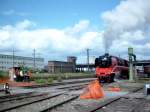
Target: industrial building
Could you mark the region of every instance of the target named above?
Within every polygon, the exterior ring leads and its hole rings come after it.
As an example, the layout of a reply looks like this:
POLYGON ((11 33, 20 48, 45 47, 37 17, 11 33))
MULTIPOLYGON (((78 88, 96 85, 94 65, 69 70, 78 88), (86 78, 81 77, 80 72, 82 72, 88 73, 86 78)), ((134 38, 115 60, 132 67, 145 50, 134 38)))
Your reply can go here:
POLYGON ((7 71, 9 68, 23 66, 33 68, 38 69, 40 70, 44 68, 44 58, 36 58, 28 57, 18 56, 8 55, 0 54, 0 70, 7 71))
POLYGON ((62 72, 75 72, 76 70, 76 57, 72 56, 68 56, 67 58, 67 62, 63 61, 48 61, 48 71, 49 73, 62 72))

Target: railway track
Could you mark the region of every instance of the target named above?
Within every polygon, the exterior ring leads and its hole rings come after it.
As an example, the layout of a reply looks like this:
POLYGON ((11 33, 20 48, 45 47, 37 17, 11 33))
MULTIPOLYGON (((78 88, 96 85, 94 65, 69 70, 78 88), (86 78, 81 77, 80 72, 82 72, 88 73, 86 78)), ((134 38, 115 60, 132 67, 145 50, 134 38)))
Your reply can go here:
MULTIPOLYGON (((64 112, 68 111, 69 112, 73 110, 74 110, 74 112, 77 112, 79 108, 81 108, 80 104, 74 102, 80 101, 80 99, 78 99, 79 95, 75 94, 68 94, 69 91, 83 89, 89 83, 79 84, 66 85, 62 85, 61 87, 56 87, 56 89, 61 89, 66 91, 59 93, 61 92, 51 95, 53 94, 43 93, 38 93, 34 92, 18 94, 14 95, 9 95, 1 97, 0 98, 0 112, 6 112, 4 111, 11 112, 50 112, 48 111, 57 112, 64 112)), ((134 109, 137 108, 141 109, 139 106, 142 102, 145 107, 149 104, 146 103, 149 102, 150 103, 149 101, 146 101, 142 98, 136 97, 138 98, 133 98, 132 95, 130 97, 127 93, 127 95, 122 96, 114 98, 109 99, 104 102, 97 103, 97 105, 90 106, 93 108, 89 108, 89 109, 85 107, 86 112, 104 112, 108 111, 115 112, 119 111, 124 112, 128 111, 130 112, 134 112, 134 109), (117 108, 112 108, 115 107, 117 108)), ((129 94, 132 94, 137 92, 142 91, 142 86, 141 88, 137 87, 136 89, 133 89, 131 85, 132 90, 129 94)), ((105 86, 109 86, 109 84, 105 83, 107 84, 102 84, 103 88, 105 86)), ((84 112, 84 109, 83 111, 80 112, 84 112)))
MULTIPOLYGON (((0 112, 10 111, 13 112, 19 111, 28 112, 35 112, 39 111, 42 112, 46 112, 52 109, 56 109, 55 108, 67 103, 68 103, 78 98, 80 96, 76 95, 72 95, 66 94, 68 92, 65 92, 58 94, 50 96, 46 93, 44 93, 38 94, 34 92, 29 92, 31 93, 18 94, 14 95, 10 95, 7 97, 0 97, 3 99, 0 99, 0 112), (56 103, 53 103, 54 102, 56 103), (37 106, 38 105, 40 106, 37 106)), ((81 89, 86 86, 85 85, 85 84, 81 85, 75 85, 71 87, 63 87, 59 89, 61 89, 74 90, 81 89)))
MULTIPOLYGON (((60 94, 50 95, 45 93, 41 93, 37 94, 36 92, 30 92, 28 93, 22 93, 10 95, 2 96, 0 96, 0 112, 10 111, 13 112, 13 111, 16 112, 16 110, 18 111, 35 112, 33 111, 37 112, 38 111, 45 112, 55 108, 59 106, 69 102, 79 97, 77 96, 79 95, 71 95, 63 94, 66 92, 58 93, 60 94), (52 102, 51 105, 49 105, 49 102, 52 102), (29 110, 28 111, 28 106, 31 109, 29 110), (52 103, 55 102, 55 104, 52 103), (38 107, 36 106, 39 105, 38 107), (40 106, 43 105, 45 106, 40 106), (58 97, 60 98, 57 98, 58 97), (36 108, 33 108, 34 107, 36 108)), ((88 83, 86 83, 90 81, 91 80, 86 80, 82 81, 67 82, 63 83, 56 83, 52 85, 41 85, 30 87, 28 88, 37 88, 53 86, 59 86, 55 88, 59 89, 68 90, 68 91, 81 89, 85 87, 88 83), (63 87, 59 87, 61 84, 62 86, 63 87)))
POLYGON ((89 83, 82 83, 84 84, 73 85, 69 86, 59 87, 57 89, 70 90, 76 90, 85 88, 88 84, 89 83))
MULTIPOLYGON (((58 89, 71 91, 74 90, 79 90, 87 87, 90 83, 91 82, 84 82, 86 83, 83 83, 79 84, 81 83, 77 84, 76 83, 74 84, 62 85, 62 87, 59 87, 59 86, 55 88, 58 89)), ((110 85, 111 84, 116 83, 114 82, 112 83, 101 83, 102 88, 104 85, 105 87, 110 85)))
POLYGON ((28 98, 38 97, 43 96, 49 94, 47 93, 30 93, 32 94, 27 94, 20 96, 8 98, 2 99, 0 99, 0 104, 5 102, 9 102, 14 100, 17 101, 15 100, 20 100, 28 98))
POLYGON ((39 102, 49 99, 56 97, 63 94, 64 93, 57 93, 59 94, 49 95, 41 94, 33 96, 30 97, 30 96, 27 98, 21 98, 14 100, 8 101, 10 102, 5 101, 1 103, 0 102, 1 109, 0 107, 0 112, 10 111, 15 110, 21 107, 23 107, 27 105, 33 104, 39 102))
POLYGON ((5 89, 0 89, 0 92, 3 92, 4 90, 5 89))
POLYGON ((99 112, 103 111, 101 112, 105 111, 110 112, 110 111, 115 112, 136 112, 137 111, 137 107, 141 104, 145 102, 145 100, 143 99, 138 99, 124 98, 119 98, 118 100, 114 101, 114 102, 109 104, 109 105, 104 106, 100 109, 93 112, 99 112))
POLYGON ((5 99, 9 99, 7 98, 11 99, 10 98, 18 97, 25 96, 35 93, 33 92, 29 92, 27 93, 22 93, 12 94, 1 96, 0 95, 0 100, 5 99))
MULTIPOLYGON (((68 104, 69 104, 76 100, 77 98, 78 100, 79 95, 76 95, 72 97, 65 100, 61 102, 57 103, 56 104, 46 108, 47 109, 43 109, 43 110, 39 112, 52 112, 50 111, 54 112, 52 111, 56 112, 55 111, 57 112, 57 107, 59 111, 59 108, 64 107, 68 108, 68 104)), ((57 88, 60 89, 64 89, 69 91, 82 89, 86 87, 89 83, 85 84, 82 84, 70 86, 57 88)), ((111 84, 109 83, 103 83, 102 86, 111 84)), ((65 112, 67 110, 63 111, 65 112)), ((71 111, 70 109, 69 112, 71 111)))
MULTIPOLYGON (((40 96, 38 97, 49 94, 47 93, 42 93, 31 92, 27 93, 23 93, 14 95, 11 95, 3 97, 0 98, 0 103, 9 102, 10 101, 17 100, 21 100, 27 98, 31 98, 36 97, 40 96)), ((58 89, 69 90, 67 91, 77 90, 85 88, 85 86, 88 84, 79 84, 81 85, 77 85, 64 87, 56 88, 58 89)))
POLYGON ((4 108, 0 110, 0 112, 5 112, 5 111, 9 112, 9 111, 13 112, 17 112, 15 111, 20 112, 47 112, 60 106, 67 103, 71 102, 73 100, 78 98, 78 96, 76 95, 69 95, 69 96, 65 94, 58 94, 60 95, 55 95, 48 98, 43 99, 30 102, 21 104, 19 105, 14 106, 7 108, 4 109, 4 108))
MULTIPOLYGON (((96 106, 97 107, 92 108, 85 112, 138 112, 135 110, 140 104, 145 102, 145 99, 143 98, 131 98, 127 95, 141 91, 143 88, 138 88, 131 91, 131 92, 126 95, 110 99, 96 106)), ((141 112, 143 111, 138 111, 141 112)))
POLYGON ((25 88, 36 88, 49 87, 54 86, 67 85, 71 84, 84 83, 89 83, 89 82, 94 80, 97 78, 93 78, 85 80, 69 81, 65 82, 60 82, 49 84, 38 85, 28 86, 23 87, 25 88))
POLYGON ((69 97, 64 100, 54 104, 55 105, 48 106, 50 107, 45 108, 39 112, 47 112, 51 111, 51 110, 63 105, 72 101, 78 98, 80 96, 76 95, 74 96, 69 97))

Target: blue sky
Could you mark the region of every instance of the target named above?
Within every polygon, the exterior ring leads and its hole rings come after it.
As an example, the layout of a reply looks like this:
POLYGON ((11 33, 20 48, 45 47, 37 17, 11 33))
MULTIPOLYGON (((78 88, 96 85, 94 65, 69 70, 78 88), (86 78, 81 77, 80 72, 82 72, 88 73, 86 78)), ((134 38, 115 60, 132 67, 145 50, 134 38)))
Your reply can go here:
POLYGON ((35 21, 38 25, 38 27, 43 27, 43 28, 47 27, 56 28, 63 28, 70 25, 73 25, 79 21, 83 19, 87 19, 90 20, 93 25, 101 27, 102 26, 103 26, 101 21, 102 21, 100 17, 101 13, 107 10, 109 10, 113 8, 118 4, 120 0, 37 0, 0 0, 0 8, 1 14, 0 25, 13 24, 14 24, 19 21, 21 21, 25 19, 30 19, 28 20, 35 21), (4 14, 4 12, 8 12, 8 14, 4 14), (10 10, 10 15, 9 13, 10 10))
POLYGON ((65 60, 68 55, 78 56, 78 63, 86 63, 86 48, 92 49, 90 51, 90 56, 91 62, 96 57, 105 53, 106 49, 111 55, 120 56, 124 58, 128 58, 127 51, 128 47, 133 47, 138 59, 149 59, 150 39, 150 18, 149 14, 150 10, 150 0, 85 0, 0 0, 0 52, 4 54, 11 54, 13 49, 15 49, 15 54, 17 55, 32 56, 33 49, 36 49, 36 53, 40 53, 40 56, 45 58, 45 63, 49 60, 65 60))

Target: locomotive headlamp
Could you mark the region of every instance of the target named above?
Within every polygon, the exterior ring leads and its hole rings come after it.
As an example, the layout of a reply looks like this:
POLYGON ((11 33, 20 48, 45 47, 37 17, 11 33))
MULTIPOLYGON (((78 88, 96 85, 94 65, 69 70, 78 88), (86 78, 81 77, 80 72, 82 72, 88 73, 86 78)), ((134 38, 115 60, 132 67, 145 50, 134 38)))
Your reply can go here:
POLYGON ((101 60, 105 61, 107 60, 107 59, 106 57, 101 60))

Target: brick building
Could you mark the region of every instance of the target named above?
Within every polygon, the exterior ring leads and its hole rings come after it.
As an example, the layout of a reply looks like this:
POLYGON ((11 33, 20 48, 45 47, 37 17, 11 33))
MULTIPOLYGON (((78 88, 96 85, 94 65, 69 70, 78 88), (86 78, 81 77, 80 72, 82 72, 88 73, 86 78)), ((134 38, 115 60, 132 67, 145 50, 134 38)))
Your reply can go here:
POLYGON ((76 70, 76 57, 72 56, 68 56, 67 58, 67 62, 63 61, 48 61, 48 71, 49 73, 62 72, 75 72, 76 70))

